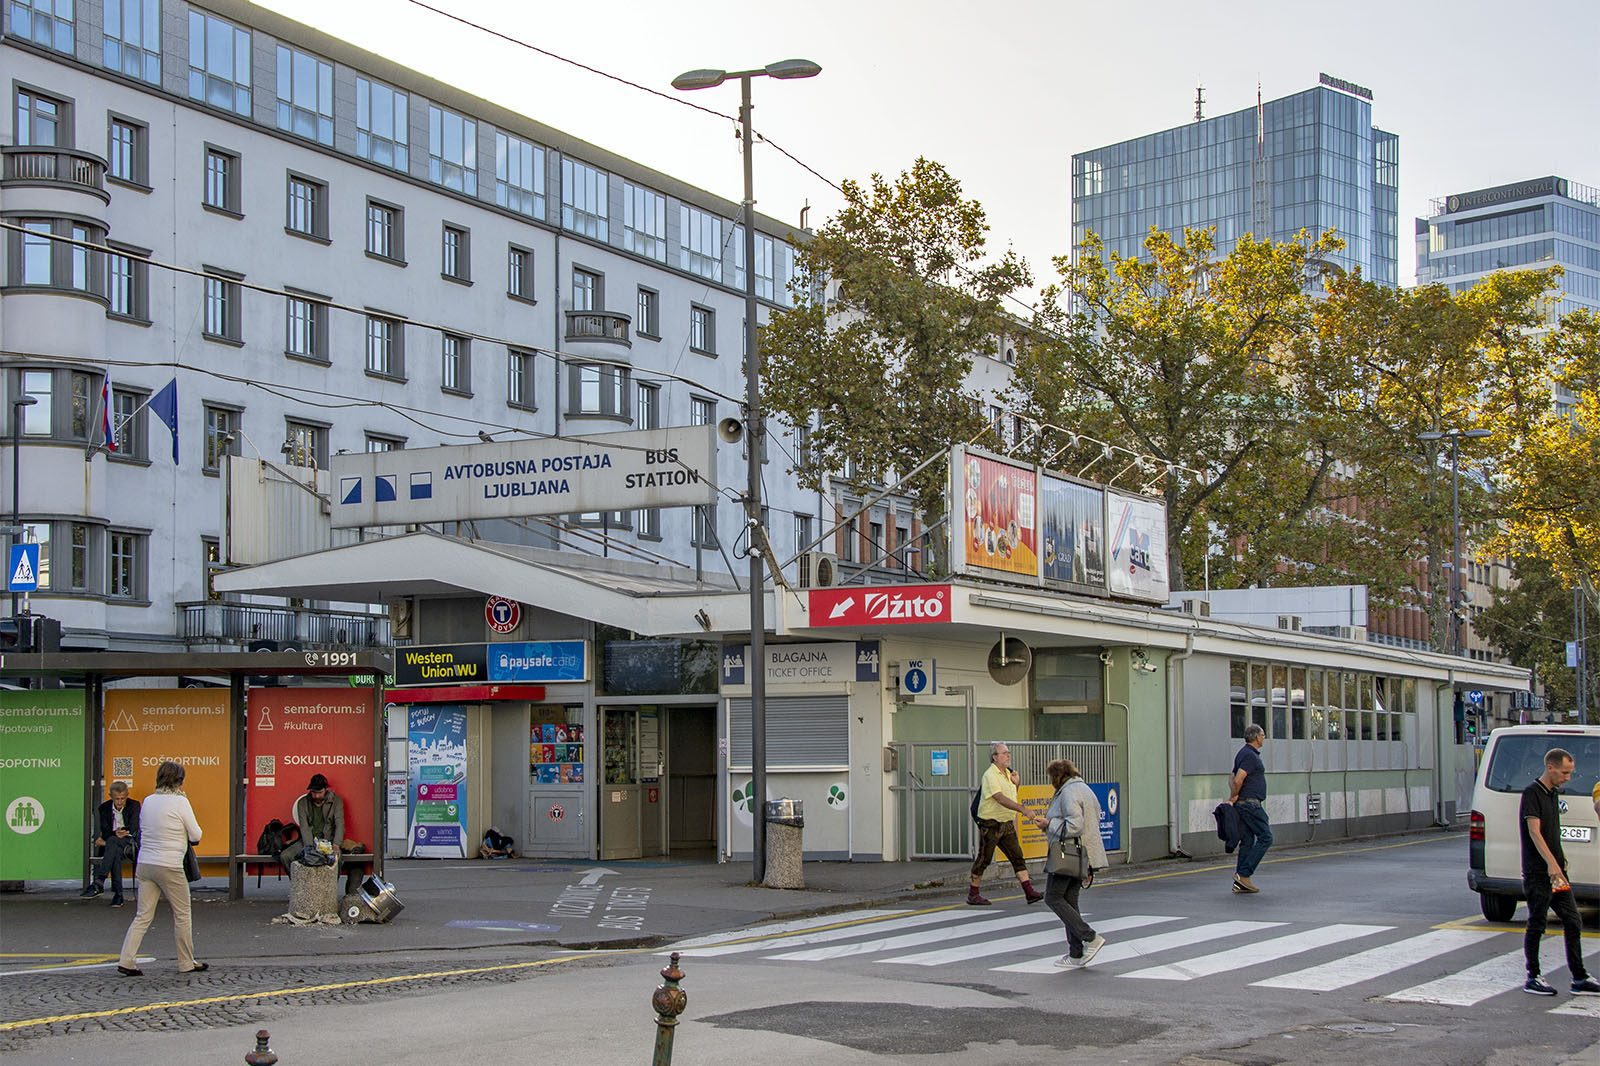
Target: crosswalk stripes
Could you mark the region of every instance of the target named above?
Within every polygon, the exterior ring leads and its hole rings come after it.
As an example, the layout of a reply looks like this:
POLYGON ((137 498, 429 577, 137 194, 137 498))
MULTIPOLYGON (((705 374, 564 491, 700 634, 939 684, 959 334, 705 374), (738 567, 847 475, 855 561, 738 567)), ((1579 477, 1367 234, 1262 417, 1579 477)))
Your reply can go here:
MULTIPOLYGON (((1057 925, 1047 930, 1013 937, 989 940, 976 944, 966 944, 907 955, 888 958, 881 961, 887 964, 934 966, 966 960, 1013 953, 1054 946, 1059 950, 1065 946, 1065 932, 1057 925)), ((1096 922, 1096 932, 1109 933, 1162 923, 1183 920, 1175 916, 1132 915, 1096 922)))
MULTIPOLYGON (((1113 942, 1101 950, 1095 961, 1096 967, 1103 969, 1106 964, 1135 958, 1224 938, 1228 938, 1282 925, 1283 923, 1240 920, 1194 926, 1171 932, 1157 934, 1129 941, 1113 942)), ((1000 972, 1031 973, 1049 973, 1055 970, 1053 957, 993 968, 1000 972)))
POLYGON ((1470 947, 1501 935, 1498 931, 1446 929, 1432 931, 1391 944, 1373 948, 1320 965, 1253 982, 1257 986, 1315 991, 1331 991, 1383 976, 1394 971, 1398 965, 1409 966, 1466 947, 1470 947))
MULTIPOLYGON (((1525 958, 1520 943, 1517 950, 1493 958, 1458 972, 1381 997, 1389 1000, 1459 1006, 1471 1006, 1509 990, 1520 989, 1526 977, 1525 958)), ((1600 952, 1586 953, 1586 962, 1600 952)))
POLYGON ((856 922, 910 913, 905 909, 851 911, 848 915, 831 914, 759 925, 736 930, 713 933, 678 941, 669 948, 682 953, 691 948, 724 944, 732 941, 759 938, 764 939, 799 931, 836 926, 842 921, 856 922))
POLYGON ((1335 924, 1314 928, 1267 940, 1253 940, 1239 947, 1172 964, 1145 968, 1121 974, 1127 978, 1183 981, 1261 965, 1282 958, 1353 939, 1392 930, 1391 926, 1335 924))
MULTIPOLYGON (((951 922, 952 918, 960 919, 959 912, 936 911, 876 922, 865 928, 858 925, 822 929, 816 932, 783 937, 773 940, 764 939, 730 943, 720 943, 702 947, 676 948, 683 957, 711 957, 753 951, 770 950, 778 946, 796 946, 830 942, 858 937, 865 931, 885 931, 906 929, 951 922)), ((835 924, 842 920, 842 916, 836 916, 835 924)))
MULTIPOLYGON (((788 961, 821 961, 886 951, 895 951, 927 942, 926 932, 916 932, 840 945, 786 952, 765 957, 788 961)), ((1050 911, 1031 911, 1019 916, 968 922, 959 929, 958 936, 969 937, 993 934, 1028 925, 1042 925, 1059 926, 1060 920, 1050 911)), ((883 931, 896 923, 887 922, 877 927, 877 931, 883 931)))

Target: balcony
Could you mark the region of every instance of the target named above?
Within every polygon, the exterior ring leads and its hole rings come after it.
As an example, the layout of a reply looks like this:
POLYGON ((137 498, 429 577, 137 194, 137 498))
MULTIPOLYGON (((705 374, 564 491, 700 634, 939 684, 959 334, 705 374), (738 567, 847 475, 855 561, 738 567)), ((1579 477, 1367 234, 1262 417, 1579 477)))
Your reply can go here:
POLYGON ((0 181, 7 185, 53 186, 92 194, 108 204, 110 197, 105 187, 107 164, 102 158, 77 149, 47 146, 0 147, 3 160, 0 181))
POLYGON ((631 316, 613 312, 599 311, 567 311, 565 340, 569 342, 600 342, 631 347, 630 326, 631 316))
POLYGON ((391 643, 388 614, 372 614, 213 601, 180 604, 182 637, 190 646, 245 644, 258 640, 270 640, 302 650, 386 647, 391 643))

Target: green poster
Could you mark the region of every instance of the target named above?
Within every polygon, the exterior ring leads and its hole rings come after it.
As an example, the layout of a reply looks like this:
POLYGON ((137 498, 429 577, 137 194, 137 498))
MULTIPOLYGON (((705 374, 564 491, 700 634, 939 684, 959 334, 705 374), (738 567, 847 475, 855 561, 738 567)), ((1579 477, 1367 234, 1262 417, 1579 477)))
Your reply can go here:
POLYGON ((87 822, 84 801, 87 779, 87 761, 85 751, 85 699, 82 690, 0 691, 0 809, 4 812, 0 831, 0 880, 76 879, 81 875, 87 822))

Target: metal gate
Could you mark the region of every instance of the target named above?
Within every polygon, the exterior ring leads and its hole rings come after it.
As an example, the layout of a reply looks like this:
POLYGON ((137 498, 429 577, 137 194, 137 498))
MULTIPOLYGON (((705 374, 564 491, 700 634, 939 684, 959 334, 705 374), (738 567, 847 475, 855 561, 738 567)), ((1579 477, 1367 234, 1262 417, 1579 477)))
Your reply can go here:
MULTIPOLYGON (((927 742, 896 742, 888 745, 896 754, 898 781, 890 787, 897 797, 897 816, 908 859, 970 858, 976 846, 976 828, 970 813, 971 800, 981 774, 988 766, 988 742, 971 751, 964 739, 953 743, 927 742)), ((1012 766, 1024 784, 1048 784, 1045 767, 1058 757, 1072 760, 1088 783, 1115 781, 1116 743, 1100 742, 1005 741, 1012 752, 1012 766)))

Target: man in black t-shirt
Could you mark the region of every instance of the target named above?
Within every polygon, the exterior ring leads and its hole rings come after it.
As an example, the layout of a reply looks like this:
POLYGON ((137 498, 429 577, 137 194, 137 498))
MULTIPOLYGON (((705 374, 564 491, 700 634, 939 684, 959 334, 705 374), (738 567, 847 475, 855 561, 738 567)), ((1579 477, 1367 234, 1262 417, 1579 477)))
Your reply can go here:
POLYGON ((1561 843, 1560 814, 1557 793, 1572 777, 1575 763, 1571 753, 1557 747, 1546 752, 1543 775, 1527 787, 1522 794, 1519 817, 1524 892, 1529 909, 1524 948, 1528 975, 1523 990, 1531 994, 1553 996, 1557 990, 1542 979, 1539 953, 1550 910, 1554 909, 1562 923, 1573 995, 1600 995, 1600 983, 1588 976, 1582 957, 1582 923, 1566 874, 1566 860, 1561 843))
POLYGON ((1269 819, 1264 806, 1267 793, 1264 764, 1259 755, 1265 739, 1265 730, 1258 724, 1252 723, 1244 729, 1245 744, 1236 755, 1233 772, 1230 779, 1230 803, 1237 808, 1240 831, 1240 839, 1233 890, 1238 893, 1256 893, 1260 890, 1251 882, 1251 876, 1273 842, 1269 819))

